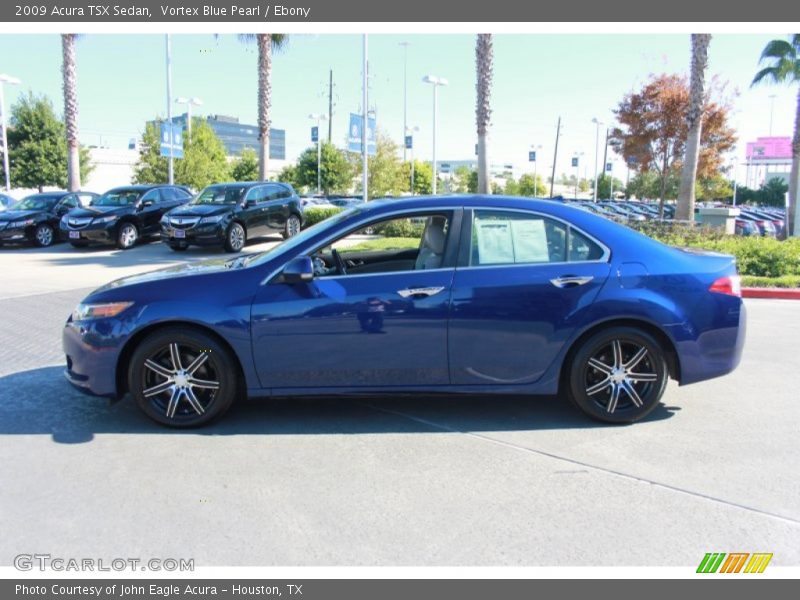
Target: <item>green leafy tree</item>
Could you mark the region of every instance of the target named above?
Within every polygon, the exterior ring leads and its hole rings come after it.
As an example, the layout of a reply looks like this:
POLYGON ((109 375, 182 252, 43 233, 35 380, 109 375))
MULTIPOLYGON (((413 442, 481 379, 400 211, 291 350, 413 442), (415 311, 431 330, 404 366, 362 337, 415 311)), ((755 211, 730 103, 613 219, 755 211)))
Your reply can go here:
POLYGON ((800 32, 791 35, 789 40, 772 40, 767 44, 762 53, 760 62, 770 62, 770 65, 760 70, 753 79, 752 85, 769 82, 775 84, 795 85, 797 89, 796 112, 792 144, 792 162, 789 186, 789 204, 787 208, 787 226, 786 231, 793 236, 800 236, 800 176, 800 32))
POLYGON ((532 174, 526 173, 520 177, 518 185, 519 187, 519 195, 530 197, 540 197, 547 194, 547 189, 540 176, 537 175, 535 179, 532 174))
POLYGON ((477 170, 473 170, 470 174, 467 186, 467 192, 474 194, 478 192, 479 182, 479 178, 477 170))
MULTIPOLYGON (((11 110, 7 135, 11 181, 15 186, 42 190, 46 186, 66 188, 68 184, 66 131, 64 123, 57 118, 51 101, 46 96, 38 96, 30 93, 21 97, 11 110)), ((80 148, 80 177, 85 180, 91 170, 88 151, 84 148, 80 148)))
POLYGON ((520 196, 520 186, 518 182, 513 179, 513 177, 511 177, 506 180, 506 182, 503 193, 510 196, 520 196))
MULTIPOLYGON (((321 161, 320 177, 322 191, 327 195, 333 193, 342 193, 347 191, 351 185, 354 177, 354 170, 345 153, 331 143, 322 142, 320 149, 321 161)), ((299 158, 295 176, 296 182, 300 185, 316 191, 317 187, 317 147, 315 145, 306 149, 299 158)))
MULTIPOLYGON (((407 186, 402 162, 398 155, 398 146, 386 135, 379 129, 376 133, 376 154, 368 157, 368 195, 370 199, 378 198, 389 195, 400 195, 407 186)), ((351 173, 356 174, 361 173, 361 155, 356 153, 348 153, 348 157, 352 169, 351 173)), ((363 189, 361 178, 357 177, 356 189, 360 194, 363 189)))
MULTIPOLYGON (((428 195, 432 193, 432 168, 430 163, 414 160, 414 194, 419 195, 428 195)), ((403 176, 406 183, 404 190, 410 192, 411 180, 411 162, 407 162, 403 164, 403 176)))
POLYGON ((724 200, 731 199, 733 194, 733 187, 731 182, 724 176, 720 174, 710 178, 702 178, 697 180, 695 197, 703 201, 724 200))
MULTIPOLYGON (((472 172, 477 173, 478 172, 465 165, 463 165, 456 168, 451 179, 450 191, 456 193, 465 193, 470 192, 470 180, 472 177, 472 172)), ((480 174, 478 174, 478 179, 480 179, 480 174)))
POLYGON ((231 180, 240 182, 253 181, 258 181, 258 155, 252 148, 245 148, 237 159, 231 164, 231 180))
POLYGON ((299 190, 304 187, 298 181, 298 169, 296 165, 285 165, 278 175, 278 181, 290 184, 297 190, 299 190))
POLYGON ((624 183, 620 180, 616 178, 612 178, 605 174, 603 174, 598 179, 598 199, 608 199, 611 197, 612 187, 612 179, 613 181, 613 192, 624 192, 624 183))
MULTIPOLYGON (((207 123, 199 118, 193 121, 191 139, 184 138, 184 159, 174 159, 174 179, 175 183, 201 189, 211 184, 230 180, 230 169, 228 164, 224 145, 207 123)), ((147 123, 142 139, 139 160, 134 166, 134 183, 165 183, 168 179, 168 158, 160 155, 159 123, 147 123)))

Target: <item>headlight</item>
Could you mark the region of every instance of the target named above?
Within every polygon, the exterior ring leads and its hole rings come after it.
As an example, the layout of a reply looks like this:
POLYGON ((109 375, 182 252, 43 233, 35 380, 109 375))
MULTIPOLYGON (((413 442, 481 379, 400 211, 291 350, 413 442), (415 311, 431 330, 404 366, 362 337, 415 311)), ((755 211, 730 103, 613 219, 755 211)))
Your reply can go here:
POLYGON ((113 216, 96 217, 98 218, 93 219, 93 223, 109 223, 114 221, 119 217, 111 215, 113 216))
POLYGON ((82 303, 77 306, 72 314, 72 321, 80 321, 94 319, 114 317, 132 305, 134 302, 116 302, 112 303, 92 303, 86 304, 82 303))
POLYGON ((65 225, 66 225, 68 221, 68 217, 67 215, 63 215, 60 221, 60 222, 65 225))
POLYGON ((226 214, 222 214, 220 215, 205 217, 200 220, 198 224, 202 225, 203 224, 209 224, 218 223, 226 217, 226 214))
POLYGON ((17 228, 29 226, 34 224, 34 220, 32 219, 27 219, 25 220, 15 221, 11 223, 10 223, 9 227, 13 228, 17 228))

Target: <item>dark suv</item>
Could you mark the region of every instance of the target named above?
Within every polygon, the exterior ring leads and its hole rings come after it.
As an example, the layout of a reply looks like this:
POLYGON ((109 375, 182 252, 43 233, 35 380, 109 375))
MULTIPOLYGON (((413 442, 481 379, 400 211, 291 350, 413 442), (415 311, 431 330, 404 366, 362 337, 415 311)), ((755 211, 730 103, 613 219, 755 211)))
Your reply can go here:
POLYGON ((75 192, 57 191, 36 194, 28 196, 0 213, 0 245, 9 242, 31 242, 40 247, 49 246, 55 242, 59 241, 59 219, 71 210, 81 206, 81 202, 98 196, 90 192, 75 192))
POLYGON ((286 238, 296 235, 302 227, 303 214, 300 200, 291 185, 277 182, 216 183, 208 186, 190 203, 170 211, 161 219, 162 239, 174 250, 184 250, 190 245, 221 245, 227 252, 239 252, 249 238, 280 232, 286 238))
POLYGON ((162 185, 132 185, 123 187, 113 188, 91 202, 89 206, 70 211, 61 221, 62 234, 76 247, 86 247, 92 242, 116 244, 118 248, 125 250, 133 247, 140 238, 160 233, 159 221, 165 212, 188 201, 193 196, 189 190, 180 186, 162 185))

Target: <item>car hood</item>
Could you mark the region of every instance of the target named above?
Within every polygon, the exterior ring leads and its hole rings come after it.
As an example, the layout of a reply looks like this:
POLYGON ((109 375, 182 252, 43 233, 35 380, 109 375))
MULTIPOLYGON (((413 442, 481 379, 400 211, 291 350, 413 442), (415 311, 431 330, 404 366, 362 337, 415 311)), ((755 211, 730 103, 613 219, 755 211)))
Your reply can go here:
POLYGON ((136 211, 134 206, 124 206, 120 207, 110 206, 88 206, 88 207, 72 209, 69 213, 69 217, 96 217, 100 215, 117 215, 130 214, 136 211))
POLYGON ((37 210, 7 210, 0 213, 0 221, 6 222, 7 221, 13 221, 30 218, 41 215, 45 211, 37 210))
POLYGON ((169 211, 169 216, 214 216, 226 213, 231 212, 235 209, 235 205, 203 204, 185 204, 169 211))
POLYGON ((102 292, 124 287, 161 280, 200 275, 205 275, 217 272, 223 272, 242 267, 248 255, 242 255, 235 258, 221 258, 209 259, 165 268, 121 278, 113 281, 98 289, 94 293, 102 292))

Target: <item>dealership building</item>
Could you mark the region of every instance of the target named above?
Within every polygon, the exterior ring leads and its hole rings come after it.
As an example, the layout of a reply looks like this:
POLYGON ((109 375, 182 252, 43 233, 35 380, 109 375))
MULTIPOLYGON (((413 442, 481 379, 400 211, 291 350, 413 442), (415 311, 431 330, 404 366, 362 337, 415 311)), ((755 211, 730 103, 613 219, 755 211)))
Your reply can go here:
POLYGON ((759 187, 772 179, 778 178, 788 185, 792 160, 791 137, 760 137, 746 145, 745 166, 746 170, 745 185, 752 189, 759 187))

